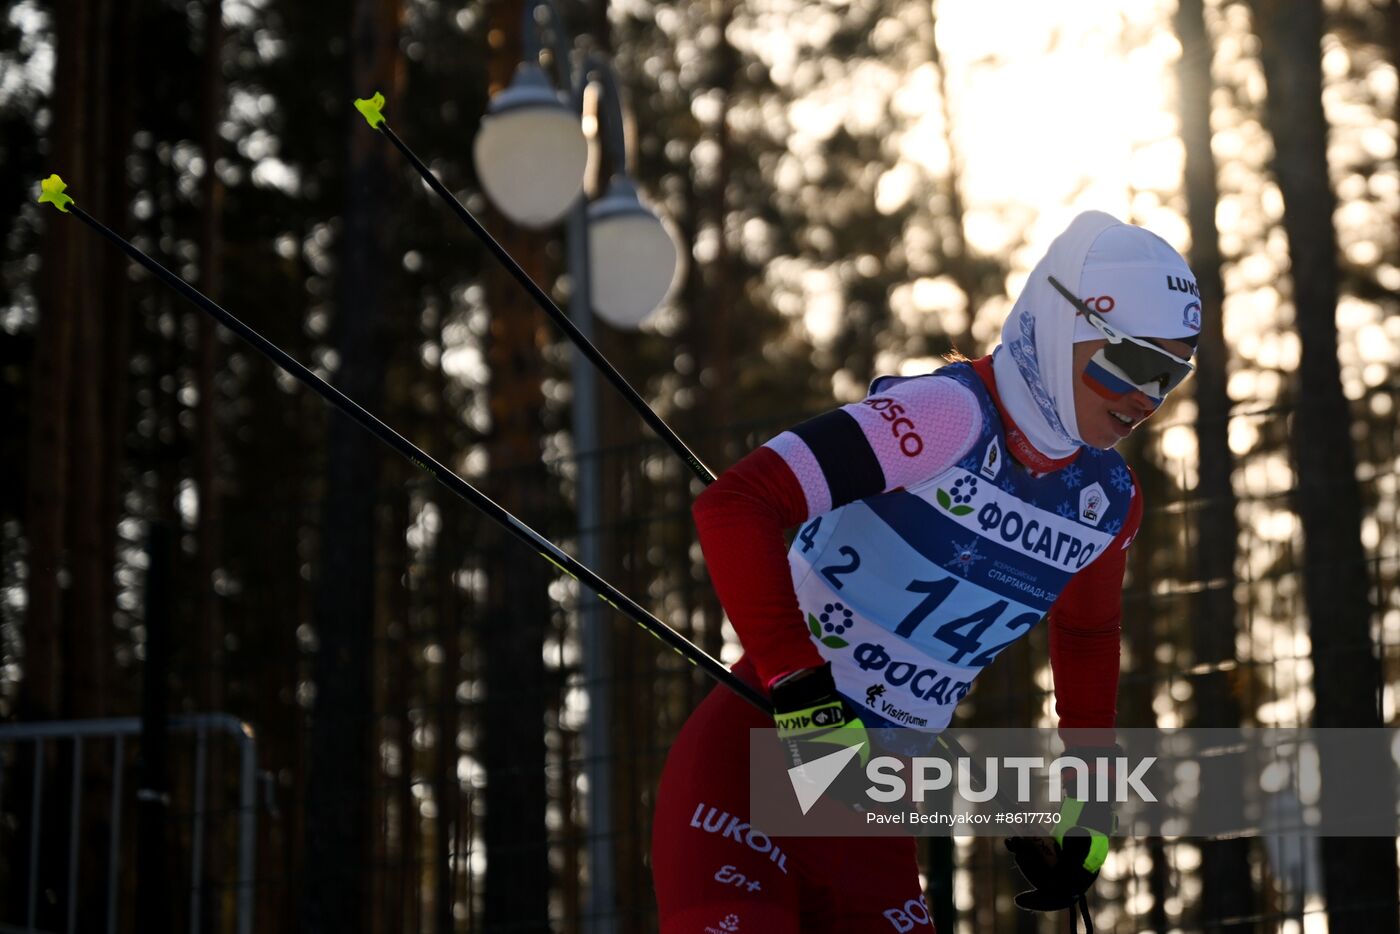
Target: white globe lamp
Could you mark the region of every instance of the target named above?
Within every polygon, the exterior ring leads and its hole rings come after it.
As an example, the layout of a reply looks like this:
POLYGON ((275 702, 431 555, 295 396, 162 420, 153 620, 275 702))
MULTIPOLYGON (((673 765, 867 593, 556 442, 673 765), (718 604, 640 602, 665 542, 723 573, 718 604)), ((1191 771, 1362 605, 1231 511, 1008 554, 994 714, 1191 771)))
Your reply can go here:
POLYGON ((595 313, 616 328, 635 329, 659 307, 672 288, 679 265, 679 252, 676 244, 662 223, 641 201, 634 185, 622 174, 612 180, 605 195, 588 206, 588 217, 591 291, 595 313))
POLYGON ((549 82, 536 64, 522 63, 509 86, 492 99, 474 143, 474 158, 481 183, 491 201, 513 222, 537 230, 557 223, 581 195, 587 156, 587 145, 578 116, 549 82))

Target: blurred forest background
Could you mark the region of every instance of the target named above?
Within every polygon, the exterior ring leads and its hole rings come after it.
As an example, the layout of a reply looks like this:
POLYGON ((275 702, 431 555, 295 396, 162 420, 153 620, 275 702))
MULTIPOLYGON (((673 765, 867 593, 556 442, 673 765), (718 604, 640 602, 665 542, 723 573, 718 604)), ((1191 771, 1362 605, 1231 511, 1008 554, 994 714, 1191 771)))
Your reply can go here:
MULTIPOLYGON (((0 711, 7 725, 148 715, 144 739, 0 740, 0 923, 4 930, 395 931, 647 931, 656 927, 647 858, 654 787, 669 741, 709 686, 669 650, 610 612, 610 825, 590 826, 577 587, 199 314, 78 223, 34 204, 39 178, 58 171, 81 206, 167 264, 560 545, 576 551, 568 344, 350 104, 383 89, 390 122, 545 287, 566 298, 560 230, 529 234, 508 224, 481 196, 469 152, 481 113, 521 60, 521 0, 17 0, 0 15, 0 711), (222 733, 150 727, 158 714, 231 713, 257 744, 252 786, 222 733), (257 809, 252 889, 237 884, 240 801, 257 809), (606 862, 606 904, 588 896, 606 862)), ((798 418, 858 397, 875 374, 930 370, 947 349, 986 353, 1030 266, 1074 212, 1095 207, 1157 230, 1191 257, 1206 308, 1199 374, 1129 446, 1149 507, 1129 568, 1120 723, 1126 726, 1393 725, 1400 674, 1400 524, 1396 406, 1400 363, 1400 0, 1197 0, 1058 4, 993 0, 561 0, 574 47, 608 54, 631 101, 637 180, 672 224, 687 261, 673 298, 636 334, 602 330, 601 349, 715 470, 798 418)), ((1101 931, 1396 931, 1396 846, 1384 839, 1303 841, 1149 839, 1116 844, 1092 903, 1101 931)), ((708 588, 687 512, 698 485, 609 389, 601 389, 604 576, 726 662, 738 649, 708 588)), ((997 840, 922 843, 929 899, 943 932, 1057 930, 1009 905, 1019 882, 997 840)), ((967 724, 1053 725, 1044 631, 1038 630, 990 670, 959 713, 967 724)))

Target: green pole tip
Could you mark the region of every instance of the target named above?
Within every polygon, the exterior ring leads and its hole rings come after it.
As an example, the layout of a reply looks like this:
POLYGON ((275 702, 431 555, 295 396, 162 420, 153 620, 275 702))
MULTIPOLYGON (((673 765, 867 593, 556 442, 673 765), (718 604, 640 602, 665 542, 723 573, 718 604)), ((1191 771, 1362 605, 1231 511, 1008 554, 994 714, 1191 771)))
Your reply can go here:
POLYGON ((377 128, 386 121, 381 111, 385 103, 385 99, 382 93, 377 92, 369 99, 356 99, 354 105, 364 117, 371 128, 377 128))
POLYGON ((68 213, 67 205, 73 202, 72 198, 64 193, 67 186, 57 174, 53 174, 41 182, 41 194, 38 199, 38 203, 52 203, 60 212, 68 213))

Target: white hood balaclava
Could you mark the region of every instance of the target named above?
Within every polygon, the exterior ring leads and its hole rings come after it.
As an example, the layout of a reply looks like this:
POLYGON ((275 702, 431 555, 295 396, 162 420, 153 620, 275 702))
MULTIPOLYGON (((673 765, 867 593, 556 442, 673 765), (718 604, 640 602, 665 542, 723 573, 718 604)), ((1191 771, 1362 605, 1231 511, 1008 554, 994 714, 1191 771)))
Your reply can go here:
POLYGON ((1195 341, 1200 329, 1199 293, 1195 279, 1184 259, 1165 241, 1145 229, 1125 224, 1108 214, 1092 211, 1079 214, 1057 238, 1032 272, 1005 323, 993 363, 998 392, 1008 414, 1038 453, 1055 460, 1069 457, 1082 444, 1075 415, 1072 344, 1082 341, 1102 339, 1102 334, 1075 312, 1073 307, 1047 280, 1052 275, 1069 290, 1084 299, 1097 298, 1093 307, 1129 336, 1195 341))

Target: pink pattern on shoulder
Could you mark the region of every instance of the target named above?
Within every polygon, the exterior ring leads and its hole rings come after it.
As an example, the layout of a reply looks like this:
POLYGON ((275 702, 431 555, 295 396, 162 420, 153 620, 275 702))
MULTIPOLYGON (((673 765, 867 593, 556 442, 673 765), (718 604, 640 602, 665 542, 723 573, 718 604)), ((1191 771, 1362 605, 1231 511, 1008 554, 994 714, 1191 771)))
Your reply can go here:
POLYGON ((859 424, 883 470, 887 489, 910 487, 933 477, 952 466, 969 450, 981 431, 983 415, 972 391, 951 378, 916 378, 897 384, 888 390, 874 393, 860 402, 843 407, 859 424))
POLYGON ((785 431, 767 442, 765 446, 771 449, 780 456, 792 471, 803 491, 808 509, 807 517, 820 515, 831 510, 832 504, 829 486, 821 467, 814 454, 803 440, 792 431, 785 431))

